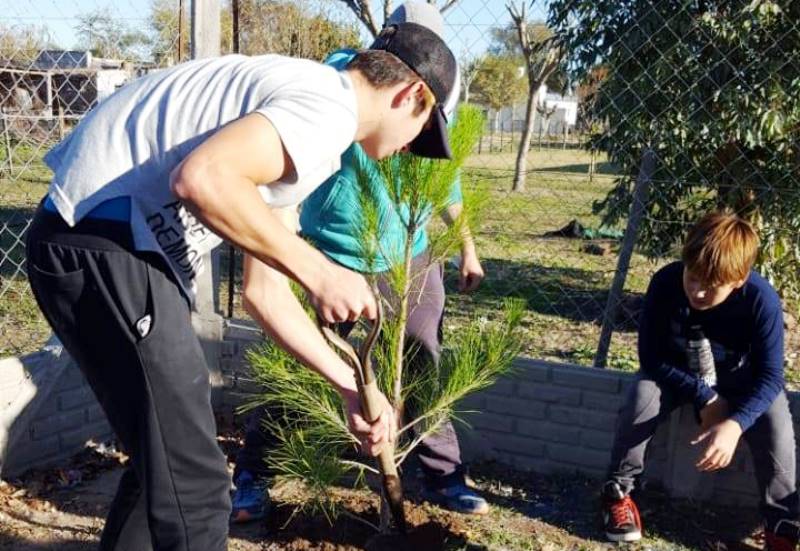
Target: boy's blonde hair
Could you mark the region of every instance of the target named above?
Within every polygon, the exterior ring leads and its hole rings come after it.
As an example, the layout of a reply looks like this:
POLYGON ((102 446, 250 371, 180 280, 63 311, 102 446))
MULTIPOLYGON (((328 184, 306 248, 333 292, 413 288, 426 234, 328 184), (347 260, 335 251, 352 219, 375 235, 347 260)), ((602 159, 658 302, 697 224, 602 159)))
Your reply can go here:
POLYGON ((682 250, 682 259, 689 272, 703 283, 715 286, 729 284, 746 278, 756 259, 759 243, 759 238, 753 226, 746 220, 731 212, 723 211, 714 211, 701 218, 690 230, 682 250))

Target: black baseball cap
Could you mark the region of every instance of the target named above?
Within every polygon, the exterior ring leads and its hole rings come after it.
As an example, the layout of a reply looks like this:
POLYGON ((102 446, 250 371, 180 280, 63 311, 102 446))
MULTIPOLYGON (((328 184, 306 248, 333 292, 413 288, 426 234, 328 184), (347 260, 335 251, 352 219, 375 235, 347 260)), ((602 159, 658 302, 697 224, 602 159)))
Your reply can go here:
POLYGON ((436 101, 430 116, 430 122, 410 144, 410 151, 416 155, 432 158, 452 158, 447 129, 447 120, 444 110, 444 106, 455 84, 457 68, 456 61, 451 51, 441 38, 432 30, 420 24, 408 22, 389 25, 384 28, 369 49, 384 50, 396 56, 417 74, 430 89, 436 101))

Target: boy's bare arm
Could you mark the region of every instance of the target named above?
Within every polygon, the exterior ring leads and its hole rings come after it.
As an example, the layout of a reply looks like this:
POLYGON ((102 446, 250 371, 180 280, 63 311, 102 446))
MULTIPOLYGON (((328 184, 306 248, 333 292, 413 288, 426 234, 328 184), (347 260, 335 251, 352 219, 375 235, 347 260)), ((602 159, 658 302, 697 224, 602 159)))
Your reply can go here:
POLYGON ((271 339, 303 363, 321 374, 342 394, 357 392, 353 371, 330 348, 294 294, 287 277, 249 255, 245 255, 244 266, 243 305, 248 314, 261 326, 271 339))
POLYGON ((370 289, 363 277, 333 264, 311 246, 284 228, 260 196, 256 185, 273 183, 293 172, 293 165, 274 127, 267 118, 259 114, 250 114, 223 127, 188 155, 171 174, 171 185, 174 192, 199 219, 217 234, 235 244, 254 257, 296 280, 309 292, 315 305, 326 321, 356 320, 360 315, 375 316, 376 306, 370 289))
MULTIPOLYGON (((322 375, 336 388, 343 397, 347 406, 351 428, 365 444, 365 451, 376 453, 395 425, 391 421, 392 409, 386 401, 387 420, 371 425, 360 416, 360 404, 353 371, 329 346, 294 294, 286 276, 249 255, 245 255, 244 270, 243 303, 249 315, 254 318, 273 340, 305 365, 322 375)), ((287 209, 276 210, 276 217, 291 228, 293 214, 287 209)))
MULTIPOLYGON (((485 275, 478 256, 474 241, 469 228, 465 223, 462 232, 461 256, 459 270, 459 280, 458 289, 462 292, 471 292, 478 288, 485 275)), ((452 203, 442 213, 442 219, 448 226, 452 226, 458 218, 462 215, 463 209, 462 203, 452 203)))

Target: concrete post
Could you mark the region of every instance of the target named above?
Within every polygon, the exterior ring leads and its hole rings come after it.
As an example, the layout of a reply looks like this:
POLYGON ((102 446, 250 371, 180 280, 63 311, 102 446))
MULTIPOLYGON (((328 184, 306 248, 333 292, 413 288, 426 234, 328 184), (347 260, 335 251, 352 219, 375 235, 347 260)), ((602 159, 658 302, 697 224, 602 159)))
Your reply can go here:
MULTIPOLYGON (((212 387, 212 402, 216 405, 221 403, 221 391, 223 384, 220 362, 224 329, 224 321, 219 312, 219 296, 218 291, 220 279, 219 251, 215 250, 204 261, 206 268, 198 277, 196 299, 192 322, 203 346, 210 372, 210 379, 212 387)), ((195 59, 220 56, 220 0, 192 0, 191 9, 191 58, 195 59)))
POLYGON ((220 0, 192 0, 191 19, 191 59, 214 57, 220 55, 220 0))
POLYGON ((617 311, 623 292, 626 279, 638 232, 640 222, 644 215, 647 205, 649 194, 650 183, 655 170, 656 157, 654 151, 648 147, 644 150, 638 176, 635 184, 629 218, 620 250, 617 265, 604 312, 600 338, 594 360, 593 366, 605 369, 617 311))

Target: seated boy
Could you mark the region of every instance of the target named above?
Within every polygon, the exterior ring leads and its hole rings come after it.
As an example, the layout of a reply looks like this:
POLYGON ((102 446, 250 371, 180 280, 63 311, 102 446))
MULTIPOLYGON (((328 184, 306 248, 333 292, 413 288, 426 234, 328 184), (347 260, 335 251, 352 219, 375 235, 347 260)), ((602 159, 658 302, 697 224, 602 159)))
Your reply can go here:
POLYGON ((758 236, 750 224, 734 214, 715 212, 704 216, 689 232, 682 253, 682 260, 668 265, 654 275, 646 294, 639 335, 640 370, 620 414, 607 481, 603 488, 603 515, 607 539, 614 541, 635 541, 641 538, 642 527, 638 509, 629 495, 644 467, 645 450, 660 421, 681 404, 692 403, 697 411, 700 428, 692 444, 698 447, 697 469, 708 473, 728 466, 742 435, 752 451, 760 497, 760 508, 765 520, 766 550, 794 550, 798 540, 798 498, 795 486, 795 442, 792 420, 784 387, 783 360, 783 319, 781 301, 772 286, 751 268, 757 255, 758 236), (717 381, 713 387, 689 367, 686 343, 699 328, 711 345, 717 381))

